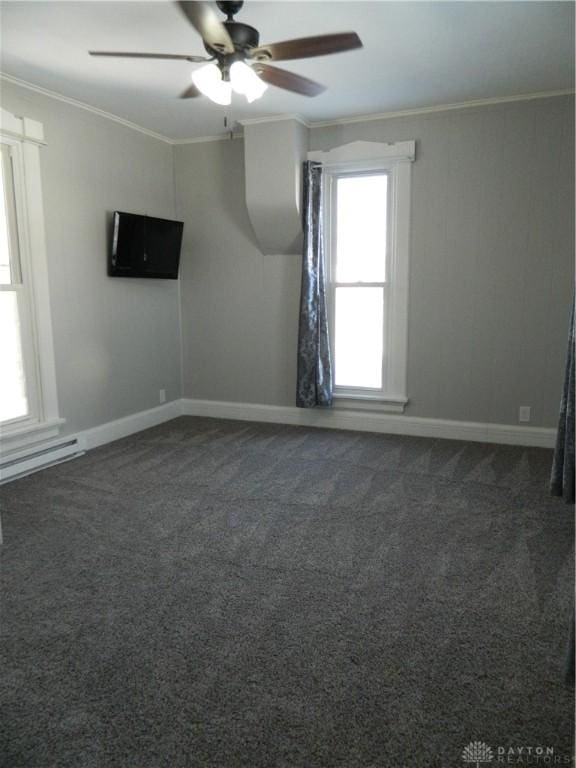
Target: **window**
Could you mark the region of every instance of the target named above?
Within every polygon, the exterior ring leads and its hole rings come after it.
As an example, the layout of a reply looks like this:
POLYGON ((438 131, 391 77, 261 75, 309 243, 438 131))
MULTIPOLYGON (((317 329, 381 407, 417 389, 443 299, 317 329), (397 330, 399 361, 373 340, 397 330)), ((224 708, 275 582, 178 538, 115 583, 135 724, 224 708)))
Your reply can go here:
POLYGON ((0 178, 0 324, 2 330, 2 376, 0 380, 0 422, 6 425, 24 421, 37 415, 37 389, 31 321, 30 295, 22 273, 19 244, 14 177, 14 168, 17 164, 17 143, 10 145, 3 140, 0 144, 1 173, 0 178))
POLYGON ((331 210, 334 219, 329 272, 329 287, 334 353, 334 381, 337 389, 346 390, 354 388, 381 391, 383 386, 383 373, 384 295, 386 284, 387 199, 388 177, 386 173, 375 173, 337 175, 333 177, 331 210))
POLYGON ((0 344, 0 363, 2 370, 0 381, 0 420, 3 447, 11 449, 30 442, 55 435, 62 420, 58 416, 45 252, 40 175, 39 150, 43 141, 42 126, 34 121, 18 118, 2 110, 2 129, 0 133, 0 325, 2 329, 0 344))
POLYGON ((334 370, 334 394, 336 403, 374 408, 402 412, 407 401, 406 378, 410 184, 410 164, 414 157, 414 142, 387 144, 357 142, 328 152, 309 152, 309 158, 323 162, 328 308, 334 370))

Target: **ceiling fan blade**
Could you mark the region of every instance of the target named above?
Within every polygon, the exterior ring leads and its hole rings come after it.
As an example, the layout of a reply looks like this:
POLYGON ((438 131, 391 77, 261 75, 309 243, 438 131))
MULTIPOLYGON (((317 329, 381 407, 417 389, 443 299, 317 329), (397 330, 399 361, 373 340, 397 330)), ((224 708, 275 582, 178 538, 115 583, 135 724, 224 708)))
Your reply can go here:
POLYGON ((362 47, 362 43, 358 35, 354 32, 346 32, 284 41, 267 45, 262 45, 249 51, 249 57, 257 59, 286 60, 312 57, 348 51, 362 47))
POLYGON ((96 51, 89 51, 90 56, 109 57, 121 57, 130 58, 153 59, 176 60, 186 60, 192 62, 202 62, 209 61, 209 58, 196 56, 172 54, 149 53, 133 52, 118 52, 96 51))
POLYGON ((188 2, 182 1, 177 3, 192 25, 201 36, 203 40, 209 47, 214 48, 220 52, 225 53, 234 53, 235 49, 231 39, 226 29, 212 8, 206 2, 188 2))
POLYGON ((198 88, 193 84, 192 84, 182 92, 179 97, 181 99, 185 99, 198 97, 202 95, 198 88))
POLYGON ((316 96, 326 90, 326 87, 317 82, 292 72, 262 63, 258 62, 252 67, 263 81, 277 87, 310 97, 316 96))

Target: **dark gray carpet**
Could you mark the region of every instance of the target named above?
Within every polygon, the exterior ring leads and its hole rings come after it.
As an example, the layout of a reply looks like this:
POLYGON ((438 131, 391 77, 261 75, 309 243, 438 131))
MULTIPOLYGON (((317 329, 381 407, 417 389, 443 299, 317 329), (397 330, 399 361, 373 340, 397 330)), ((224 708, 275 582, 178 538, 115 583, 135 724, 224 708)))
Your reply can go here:
POLYGON ((544 450, 188 418, 181 418, 3 487, 2 650, 2 751, 6 766, 34 768, 380 768, 462 766, 461 750, 474 739, 493 747, 550 746, 563 761, 571 755, 573 693, 561 681, 573 583, 573 510, 546 492, 552 453, 544 450))

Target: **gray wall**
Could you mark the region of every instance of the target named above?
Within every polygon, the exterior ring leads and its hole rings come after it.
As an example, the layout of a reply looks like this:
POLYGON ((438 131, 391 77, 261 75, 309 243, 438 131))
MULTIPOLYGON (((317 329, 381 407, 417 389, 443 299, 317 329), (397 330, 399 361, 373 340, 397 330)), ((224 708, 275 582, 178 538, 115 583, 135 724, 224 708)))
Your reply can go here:
MULTIPOLYGON (((59 396, 67 433, 81 430, 158 405, 158 389, 166 388, 169 400, 180 397, 181 373, 185 397, 293 406, 301 258, 297 256, 264 256, 257 246, 245 206, 243 142, 239 139, 173 147, 86 111, 3 82, 2 107, 44 122, 48 145, 41 151, 59 396), (180 287, 171 281, 109 279, 106 275, 109 213, 115 209, 183 218, 186 224, 180 287), (182 314, 183 369, 180 365, 179 310, 182 314)), ((354 140, 417 140, 417 159, 413 167, 413 212, 409 326, 408 415, 516 424, 518 405, 532 405, 534 425, 555 426, 564 359, 569 306, 574 279, 573 98, 564 97, 311 130, 311 149, 324 149, 354 140)))
POLYGON ((66 418, 66 432, 78 431, 158 405, 160 388, 166 388, 168 401, 181 397, 180 363, 179 288, 175 281, 113 279, 106 276, 106 257, 109 244, 109 217, 115 209, 173 218, 175 213, 172 146, 85 111, 3 81, 1 98, 3 109, 44 122, 47 145, 41 152, 50 287, 59 398, 61 415, 66 418))
MULTIPOLYGON (((417 159, 413 167, 413 208, 409 327, 408 414, 422 417, 516 424, 519 405, 531 405, 534 426, 555 426, 565 351, 569 308, 574 278, 573 98, 560 97, 463 110, 313 129, 310 149, 325 149, 354 140, 417 140, 417 159)), ((240 140, 176 146, 175 165, 178 212, 186 223, 182 292, 185 397, 287 405, 294 405, 296 345, 300 258, 263 256, 256 245, 244 202, 243 144, 240 140)))
POLYGON ((210 399, 273 404, 293 404, 294 396, 298 301, 301 264, 301 256, 264 256, 258 249, 245 205, 243 141, 231 140, 175 146, 175 170, 178 214, 185 222, 183 261, 181 276, 185 396, 210 399))

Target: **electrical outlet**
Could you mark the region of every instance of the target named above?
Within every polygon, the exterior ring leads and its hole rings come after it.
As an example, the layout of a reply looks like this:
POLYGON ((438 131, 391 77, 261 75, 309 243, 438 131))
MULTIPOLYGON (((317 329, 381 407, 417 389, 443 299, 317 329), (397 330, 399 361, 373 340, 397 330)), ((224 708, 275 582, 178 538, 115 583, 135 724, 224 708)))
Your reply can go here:
POLYGON ((164 389, 160 389, 159 392, 159 401, 161 404, 166 402, 166 390, 164 389))
POLYGON ((519 406, 519 416, 518 418, 519 422, 530 422, 531 418, 531 406, 519 406))

